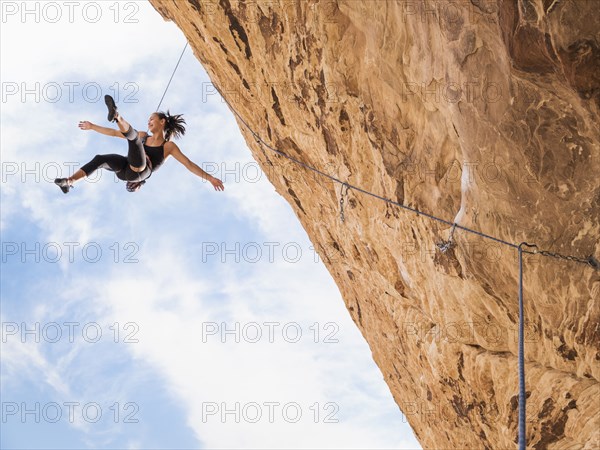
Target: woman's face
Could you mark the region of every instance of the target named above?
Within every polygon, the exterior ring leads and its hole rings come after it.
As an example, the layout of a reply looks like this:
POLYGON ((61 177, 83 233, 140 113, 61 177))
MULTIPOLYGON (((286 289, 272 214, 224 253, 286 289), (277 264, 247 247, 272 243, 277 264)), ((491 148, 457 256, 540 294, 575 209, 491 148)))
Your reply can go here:
POLYGON ((160 120, 157 114, 155 113, 154 113, 149 117, 148 122, 148 129, 152 134, 156 134, 158 131, 162 131, 164 127, 164 119, 160 120))

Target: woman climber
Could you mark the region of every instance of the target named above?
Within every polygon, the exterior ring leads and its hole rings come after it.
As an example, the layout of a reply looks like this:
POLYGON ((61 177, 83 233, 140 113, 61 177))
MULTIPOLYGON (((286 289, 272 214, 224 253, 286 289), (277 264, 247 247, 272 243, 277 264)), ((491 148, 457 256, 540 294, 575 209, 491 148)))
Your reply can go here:
POLYGON ((119 113, 112 97, 106 94, 105 100, 108 110, 108 121, 117 123, 119 130, 99 126, 86 121, 79 122, 79 128, 83 130, 93 130, 105 135, 128 139, 128 157, 116 154, 97 155, 68 178, 57 178, 55 182, 65 194, 73 187, 74 183, 101 168, 115 172, 118 178, 127 182, 127 191, 136 192, 155 171, 159 168, 168 157, 172 156, 194 174, 209 181, 216 191, 223 191, 224 187, 222 181, 208 174, 181 152, 179 148, 175 143, 171 142, 171 138, 177 138, 185 134, 185 120, 179 115, 170 115, 169 113, 157 112, 150 115, 148 122, 148 129, 151 134, 136 131, 119 113))

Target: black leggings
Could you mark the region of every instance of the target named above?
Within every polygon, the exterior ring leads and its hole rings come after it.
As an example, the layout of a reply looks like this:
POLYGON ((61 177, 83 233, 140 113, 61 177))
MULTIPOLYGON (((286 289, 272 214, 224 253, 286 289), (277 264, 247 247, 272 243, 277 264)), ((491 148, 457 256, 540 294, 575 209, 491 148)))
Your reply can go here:
POLYGON ((121 133, 128 139, 128 153, 127 157, 121 155, 115 154, 96 155, 91 161, 81 167, 88 178, 92 173, 98 169, 106 169, 114 172, 119 179, 126 181, 141 181, 149 178, 151 172, 150 168, 146 165, 146 156, 143 144, 137 131, 130 126, 126 133, 121 133), (133 171, 130 166, 138 168, 144 167, 144 170, 140 172, 133 171))

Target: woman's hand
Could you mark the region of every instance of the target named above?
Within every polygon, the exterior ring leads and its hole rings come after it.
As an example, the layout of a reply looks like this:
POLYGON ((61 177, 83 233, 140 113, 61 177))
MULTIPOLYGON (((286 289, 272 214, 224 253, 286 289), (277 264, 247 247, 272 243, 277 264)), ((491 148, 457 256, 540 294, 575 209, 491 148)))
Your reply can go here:
POLYGON ((93 125, 91 122, 87 121, 80 121, 78 127, 82 130, 90 130, 92 129, 93 125))
POLYGON ((224 191, 224 186, 221 180, 211 176, 208 180, 213 186, 215 190, 220 191, 224 191))

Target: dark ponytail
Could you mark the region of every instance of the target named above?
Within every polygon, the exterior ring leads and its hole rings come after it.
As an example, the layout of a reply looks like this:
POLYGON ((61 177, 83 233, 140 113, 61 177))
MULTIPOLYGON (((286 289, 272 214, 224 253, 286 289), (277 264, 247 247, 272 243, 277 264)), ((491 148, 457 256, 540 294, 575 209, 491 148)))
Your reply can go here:
POLYGON ((167 109, 166 115, 164 112, 156 112, 157 115, 160 120, 165 119, 166 121, 164 128, 165 132, 165 140, 170 141, 172 137, 176 139, 182 137, 185 133, 186 130, 184 125, 186 123, 181 114, 174 115, 170 115, 170 113, 167 109))

